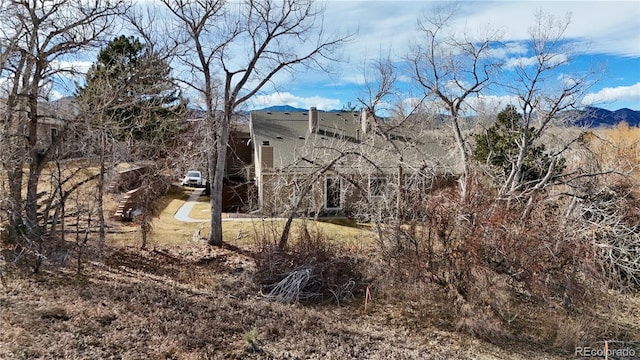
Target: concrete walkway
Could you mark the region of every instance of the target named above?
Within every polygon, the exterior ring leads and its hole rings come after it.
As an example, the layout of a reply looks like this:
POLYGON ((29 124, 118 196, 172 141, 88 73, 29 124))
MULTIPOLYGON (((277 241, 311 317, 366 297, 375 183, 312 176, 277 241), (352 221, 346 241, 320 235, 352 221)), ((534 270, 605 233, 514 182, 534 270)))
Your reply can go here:
POLYGON ((185 203, 177 211, 174 216, 177 220, 185 222, 209 222, 209 220, 205 220, 193 219, 189 215, 196 203, 199 196, 203 193, 204 189, 195 189, 191 195, 185 203))
MULTIPOLYGON (((196 203, 198 198, 204 191, 204 189, 194 189, 193 193, 192 193, 188 199, 178 210, 174 215, 175 219, 185 222, 196 223, 205 223, 211 221, 208 219, 194 219, 189 216, 196 203)), ((263 218, 259 216, 253 216, 235 217, 227 216, 226 218, 223 213, 223 217, 222 221, 240 221, 263 220, 286 220, 286 218, 263 218)))

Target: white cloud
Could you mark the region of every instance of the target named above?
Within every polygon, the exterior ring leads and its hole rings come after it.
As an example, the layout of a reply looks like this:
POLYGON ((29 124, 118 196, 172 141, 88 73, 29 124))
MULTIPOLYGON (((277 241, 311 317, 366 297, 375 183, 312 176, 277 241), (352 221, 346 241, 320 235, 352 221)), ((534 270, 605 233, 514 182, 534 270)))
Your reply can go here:
POLYGON ((403 74, 399 74, 397 78, 398 81, 404 83, 410 83, 414 80, 411 77, 403 74))
POLYGON ((480 95, 482 96, 472 97, 468 99, 468 106, 473 113, 481 114, 479 113, 488 114, 496 114, 504 109, 508 105, 518 105, 518 99, 516 96, 508 95, 499 96, 493 95, 480 95))
MULTIPOLYGON (((532 57, 524 57, 512 58, 508 59, 504 65, 504 68, 508 69, 512 69, 522 67, 535 66, 538 62, 538 58, 534 56, 532 57)), ((568 56, 565 54, 553 54, 551 58, 547 60, 547 66, 555 66, 563 64, 568 62, 568 56)))
POLYGON ((488 50, 486 54, 489 58, 503 59, 507 58, 511 55, 525 55, 528 51, 527 47, 521 42, 508 42, 502 46, 494 47, 488 50))
MULTIPOLYGON (((491 31, 502 34, 501 44, 487 53, 490 58, 503 59, 505 69, 512 69, 516 66, 535 64, 536 59, 531 57, 526 43, 530 36, 529 31, 536 21, 535 15, 539 11, 553 15, 559 22, 570 14, 570 22, 564 34, 567 49, 573 51, 572 55, 603 54, 637 58, 640 53, 640 7, 636 1, 589 1, 587 5, 581 1, 463 1, 458 4, 458 11, 451 24, 457 35, 475 39, 491 31)), ((432 9, 444 3, 433 1, 346 1, 328 0, 325 24, 330 31, 359 30, 353 41, 343 48, 349 63, 335 64, 344 76, 340 79, 347 84, 362 86, 364 78, 360 66, 367 59, 376 58, 381 55, 392 54, 393 61, 399 61, 411 51, 411 45, 423 40, 424 36, 417 32, 417 23, 423 14, 432 14, 432 9)), ((552 64, 556 65, 568 61, 568 55, 559 53, 552 64)), ((408 79, 404 73, 402 80, 408 79)))
POLYGON ((320 110, 332 110, 341 108, 341 101, 337 99, 324 98, 319 96, 307 97, 300 97, 287 92, 277 92, 266 95, 257 95, 250 100, 249 108, 254 108, 254 109, 280 105, 287 105, 299 108, 307 109, 314 106, 320 110))
POLYGON ((547 14, 552 14, 558 19, 563 19, 566 14, 571 14, 570 22, 564 35, 569 39, 590 45, 580 50, 589 53, 602 53, 616 55, 637 57, 640 52, 640 5, 635 1, 501 1, 471 2, 462 3, 467 10, 463 18, 458 20, 458 27, 464 26, 468 29, 479 29, 489 24, 504 31, 504 41, 521 41, 529 38, 529 28, 534 25, 536 11, 542 11, 547 14))
POLYGON ((454 94, 461 94, 464 90, 469 88, 472 85, 462 80, 453 81, 455 80, 450 80, 445 83, 445 88, 449 93, 454 94))
MULTIPOLYGON (((529 28, 534 25, 536 12, 541 11, 562 20, 566 14, 571 14, 570 23, 565 33, 567 39, 590 45, 580 50, 589 53, 601 53, 636 57, 640 52, 640 7, 636 1, 531 1, 463 1, 458 4, 456 17, 451 21, 458 35, 464 34, 471 38, 484 35, 483 29, 495 29, 504 35, 502 40, 506 43, 516 43, 529 39, 529 28)), ((408 45, 420 40, 420 35, 416 33, 416 25, 420 15, 429 13, 437 6, 441 6, 442 2, 430 1, 404 1, 400 2, 382 1, 371 2, 357 1, 328 1, 325 25, 333 29, 350 30, 358 29, 357 40, 347 46, 347 52, 357 56, 367 57, 387 49, 400 56, 408 50, 408 45)))
POLYGON ((66 95, 58 91, 54 90, 50 90, 47 94, 47 96, 46 96, 49 101, 54 101, 62 98, 66 96, 66 95))
POLYGON ((87 61, 71 61, 59 60, 55 60, 51 62, 51 67, 56 70, 72 71, 72 72, 80 74, 86 74, 87 72, 94 63, 87 61))
POLYGON ((630 86, 621 86, 612 88, 610 87, 604 88, 595 93, 590 93, 585 96, 582 101, 582 105, 597 105, 616 101, 629 101, 638 104, 640 103, 640 82, 630 86))
POLYGON ((576 77, 569 74, 566 74, 562 73, 564 74, 559 74, 557 77, 558 80, 561 81, 565 88, 569 88, 578 85, 581 79, 577 79, 576 77))

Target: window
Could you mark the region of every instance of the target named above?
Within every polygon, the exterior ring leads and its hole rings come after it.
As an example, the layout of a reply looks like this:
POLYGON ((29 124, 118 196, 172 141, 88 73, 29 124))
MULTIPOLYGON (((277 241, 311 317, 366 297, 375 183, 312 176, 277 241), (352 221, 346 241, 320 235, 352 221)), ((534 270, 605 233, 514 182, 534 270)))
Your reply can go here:
POLYGON ((325 179, 325 209, 337 209, 341 208, 341 183, 340 178, 335 178, 329 177, 325 179))
POLYGON ((58 133, 57 128, 51 128, 51 140, 52 142, 56 140, 58 133))
POLYGON ((385 178, 380 177, 376 178, 370 178, 369 181, 369 194, 373 197, 382 196, 385 194, 387 187, 387 179, 385 178))

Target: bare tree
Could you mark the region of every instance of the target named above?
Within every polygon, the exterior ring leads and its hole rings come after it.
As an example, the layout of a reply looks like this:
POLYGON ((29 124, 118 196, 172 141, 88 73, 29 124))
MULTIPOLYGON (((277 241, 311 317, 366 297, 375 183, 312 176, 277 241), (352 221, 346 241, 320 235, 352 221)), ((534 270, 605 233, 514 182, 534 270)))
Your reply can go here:
POLYGON ((513 69, 515 77, 504 84, 517 97, 522 119, 522 128, 528 131, 522 131, 517 142, 518 154, 512 161, 512 167, 501 189, 501 195, 512 194, 526 187, 535 192, 545 186, 552 179, 561 155, 569 147, 565 144, 560 146, 550 162, 546 176, 536 180, 534 184, 527 184, 523 179, 524 162, 531 148, 540 141, 552 125, 564 125, 573 119, 561 115, 563 111, 578 108, 581 99, 594 80, 592 72, 583 72, 579 74, 560 74, 559 69, 571 60, 571 49, 566 43, 564 35, 570 23, 570 15, 560 19, 540 11, 536 15, 536 22, 530 30, 529 47, 533 54, 530 58, 519 59, 513 69))
POLYGON ((59 135, 46 147, 38 140, 43 116, 42 103, 48 100, 49 92, 63 74, 73 73, 73 68, 62 65, 69 55, 98 46, 112 27, 114 18, 126 9, 124 0, 98 1, 89 4, 80 0, 62 0, 54 3, 42 1, 21 1, 11 0, 3 2, 3 41, 14 39, 9 45, 2 45, 11 55, 3 57, 2 72, 8 80, 7 98, 3 123, 8 132, 10 152, 8 175, 10 194, 10 228, 15 230, 21 228, 24 235, 36 239, 42 239, 44 228, 39 224, 38 207, 38 187, 41 174, 44 166, 64 137, 64 128, 59 129, 59 135), (26 177, 26 199, 22 197, 23 177, 26 177))
MULTIPOLYGON (((278 249, 286 249, 293 220, 302 210, 308 215, 312 214, 317 217, 322 210, 324 204, 321 200, 317 201, 319 193, 319 189, 314 189, 314 185, 327 174, 336 175, 345 180, 361 194, 366 194, 359 177, 355 174, 345 171, 344 164, 362 161, 369 163, 375 167, 375 163, 361 149, 345 147, 343 142, 336 141, 332 144, 317 146, 312 142, 307 145, 307 149, 311 151, 301 156, 278 176, 278 180, 275 184, 271 184, 271 191, 277 194, 283 194, 284 203, 272 204, 283 209, 287 216, 278 244, 278 249), (295 169, 302 164, 306 165, 308 170, 300 173, 295 169), (293 192, 292 196, 286 193, 293 192)), ((362 198, 368 202, 368 198, 362 198)))
POLYGON ((178 21, 178 25, 186 34, 187 45, 191 50, 181 57, 184 62, 191 65, 191 71, 202 75, 204 82, 196 90, 203 95, 208 119, 214 120, 216 108, 219 104, 220 116, 215 123, 215 136, 208 153, 211 185, 211 203, 212 213, 209 245, 222 245, 221 205, 230 125, 236 109, 248 100, 283 71, 292 71, 295 67, 317 65, 324 69, 322 60, 331 60, 331 55, 336 48, 348 39, 344 37, 328 36, 322 30, 322 10, 309 1, 287 0, 280 3, 250 0, 228 7, 221 1, 204 1, 196 3, 162 0, 178 21), (220 85, 219 102, 214 99, 214 85, 220 85))
POLYGON ((462 198, 466 197, 469 178, 470 164, 468 143, 463 131, 462 123, 465 110, 469 109, 468 103, 471 98, 480 94, 493 84, 495 72, 499 64, 497 60, 491 56, 491 52, 500 39, 499 34, 494 32, 472 36, 466 34, 458 35, 451 30, 457 9, 454 6, 425 16, 419 23, 419 31, 422 36, 409 58, 415 79, 424 92, 425 96, 435 99, 437 104, 442 106, 449 118, 464 171, 460 184, 462 198))

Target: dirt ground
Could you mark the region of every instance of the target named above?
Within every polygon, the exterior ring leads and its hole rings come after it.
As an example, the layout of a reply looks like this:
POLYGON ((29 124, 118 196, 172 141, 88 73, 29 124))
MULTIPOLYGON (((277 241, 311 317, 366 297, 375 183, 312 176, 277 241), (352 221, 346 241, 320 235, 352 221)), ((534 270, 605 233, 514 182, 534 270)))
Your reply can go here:
POLYGON ((548 353, 534 345, 520 344, 499 347, 462 334, 402 320, 398 310, 377 302, 375 292, 365 315, 362 302, 365 294, 344 305, 284 305, 265 299, 252 281, 254 263, 243 250, 207 247, 204 243, 187 247, 157 249, 144 251, 131 247, 109 247, 103 258, 85 263, 80 275, 76 272, 71 258, 67 267, 49 267, 37 275, 5 262, 3 269, 4 284, 0 290, 0 359, 221 359, 225 358, 328 359, 566 359, 569 354, 548 353))

